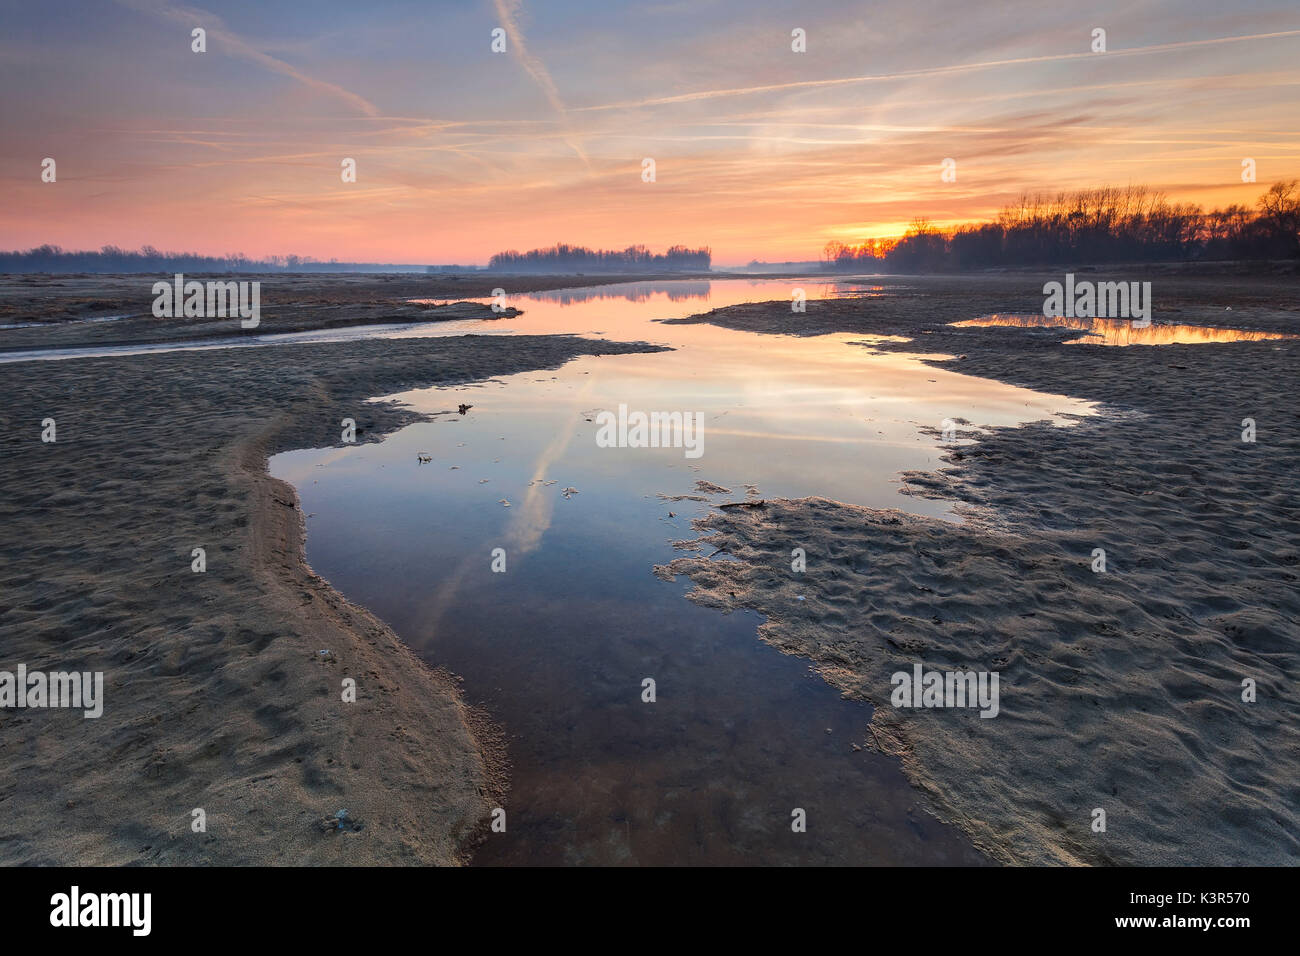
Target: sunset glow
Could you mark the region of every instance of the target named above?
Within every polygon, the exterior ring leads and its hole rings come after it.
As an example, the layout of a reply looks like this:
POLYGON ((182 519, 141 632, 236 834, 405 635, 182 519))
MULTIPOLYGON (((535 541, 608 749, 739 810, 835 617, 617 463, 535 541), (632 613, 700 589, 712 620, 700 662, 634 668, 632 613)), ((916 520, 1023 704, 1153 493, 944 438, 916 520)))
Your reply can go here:
POLYGON ((1300 15, 1292 2, 1096 4, 1085 15, 1016 2, 985 13, 951 0, 883 4, 673 3, 633 8, 603 3, 224 3, 205 8, 147 0, 73 2, 7 12, 0 76, 5 88, 0 248, 142 246, 207 253, 286 254, 371 262, 482 263, 495 251, 569 241, 596 247, 708 245, 717 265, 816 258, 824 243, 898 234, 918 215, 942 226, 983 219, 1022 193, 1138 183, 1204 205, 1251 204, 1270 182, 1300 176, 1300 15), (57 183, 40 181, 44 157, 57 159, 57 183), (194 27, 207 30, 207 53, 191 52, 194 27), (342 159, 356 159, 357 182, 340 181, 342 159), (940 162, 955 158, 957 182, 941 182, 940 162), (807 53, 791 51, 794 28, 807 31, 807 53), (1256 160, 1258 182, 1242 182, 1244 158, 1256 160), (1097 27, 1106 29, 1107 53, 1090 51, 1097 27), (506 31, 507 53, 489 49, 496 28, 506 31), (656 181, 642 182, 642 159, 656 162, 656 181))

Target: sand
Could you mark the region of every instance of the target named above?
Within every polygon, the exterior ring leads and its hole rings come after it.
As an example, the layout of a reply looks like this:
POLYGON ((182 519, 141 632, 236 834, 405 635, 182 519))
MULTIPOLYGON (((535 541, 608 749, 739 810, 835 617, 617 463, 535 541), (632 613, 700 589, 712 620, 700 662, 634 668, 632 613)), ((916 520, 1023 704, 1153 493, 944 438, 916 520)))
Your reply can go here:
MULTIPOLYGON (((844 693, 879 705, 861 743, 896 756, 935 814, 959 826, 992 858, 1011 863, 1297 863, 1299 753, 1295 699, 1300 541, 1295 476, 1300 465, 1294 342, 1118 349, 1060 344, 1065 335, 1051 330, 946 328, 942 322, 1041 307, 1041 276, 883 279, 889 298, 812 302, 801 316, 783 302, 737 307, 690 319, 784 335, 842 331, 911 335, 913 343, 872 347, 951 354, 955 370, 1096 401, 1102 414, 1067 430, 1045 425, 991 430, 952 452, 941 472, 906 475, 905 491, 952 499, 965 519, 959 525, 823 500, 742 500, 702 520, 710 548, 658 572, 691 574, 701 603, 762 611, 761 637, 786 652, 806 655, 844 693), (932 668, 998 669, 1003 697, 997 719, 952 710, 902 711, 888 706, 889 674, 919 661, 932 668), (790 548, 808 550, 807 573, 790 574, 790 548), (1092 548, 1107 548, 1108 574, 1090 571, 1092 548), (1244 416, 1260 423, 1255 445, 1239 441, 1244 416), (1258 701, 1240 701, 1240 680, 1257 679, 1258 701), (1107 832, 1090 830, 1095 807, 1107 809, 1107 832)), ((462 863, 508 782, 491 722, 464 707, 452 677, 420 662, 384 624, 332 591, 303 561, 303 517, 292 488, 266 475, 266 457, 287 448, 338 444, 340 418, 354 416, 366 442, 412 419, 409 409, 364 402, 370 396, 557 365, 575 355, 633 348, 565 337, 472 337, 362 342, 4 365, 0 378, 4 463, 0 501, 0 668, 104 670, 107 702, 98 721, 59 710, 0 710, 0 863, 462 863), (39 442, 44 417, 57 418, 58 443, 39 442), (348 829, 324 831, 320 823, 346 809, 348 829), (207 548, 207 572, 189 570, 195 546, 207 548), (357 680, 357 703, 339 700, 344 677, 357 680), (192 809, 207 811, 207 833, 191 831, 192 809)), ((1300 295, 1294 279, 1171 276, 1155 285, 1156 319, 1299 332, 1300 295)), ((371 277, 307 279, 292 292, 321 300, 293 315, 265 310, 266 332, 369 320, 391 295, 371 277)), ((117 322, 0 331, 0 347, 105 344, 197 335, 151 321, 124 332, 117 322)), ((18 321, 56 288, 78 301, 64 319, 116 307, 96 292, 105 277, 17 277, 0 285, 5 321, 18 321)), ((399 296, 478 296, 482 289, 431 292, 443 280, 401 276, 390 288, 399 296)))
MULTIPOLYGON (((791 314, 788 302, 739 306, 687 320, 774 333, 885 332, 913 336, 913 343, 873 347, 945 354, 935 365, 1098 403, 1099 414, 1066 429, 1045 423, 983 431, 975 444, 953 447, 939 472, 905 474, 902 490, 954 501, 961 524, 872 509, 817 498, 766 501, 711 512, 696 523, 709 548, 655 570, 662 576, 690 575, 693 600, 723 609, 749 607, 766 615, 758 636, 786 653, 805 655, 845 694, 877 705, 864 743, 895 755, 941 819, 959 826, 993 859, 1020 864, 1295 864, 1300 861, 1300 716, 1295 687, 1300 671, 1300 499, 1300 418, 1296 403, 1300 342, 1119 348, 1060 344, 1078 333, 1017 329, 946 329, 941 323, 996 311, 1039 311, 1041 278, 924 281, 892 298, 809 303, 807 315, 791 314), (1001 713, 983 720, 975 710, 894 708, 890 676, 921 661, 927 669, 999 672, 1001 713), (807 572, 791 572, 791 549, 807 550, 807 572), (1257 421, 1257 442, 1240 440, 1245 417, 1257 421), (1094 548, 1106 549, 1107 573, 1092 571, 1094 548), (1241 700, 1246 677, 1257 682, 1257 701, 1241 700), (1092 829, 1097 808, 1106 811, 1106 832, 1092 829)), ((1155 283, 1156 321, 1300 332, 1300 288, 1289 278, 1164 278, 1155 283)))
POLYGON ((17 275, 0 277, 0 352, 33 349, 122 345, 299 332, 364 325, 409 324, 470 318, 510 318, 511 312, 495 313, 461 299, 491 297, 495 289, 503 288, 508 296, 528 292, 630 281, 628 276, 520 276, 476 273, 459 276, 318 274, 186 275, 186 280, 260 281, 260 323, 255 329, 243 330, 238 318, 154 318, 152 284, 169 276, 149 275, 17 275), (432 299, 432 304, 410 303, 407 299, 432 299), (35 327, 4 328, 8 325, 35 327))
POLYGON ((293 487, 267 476, 267 456, 289 448, 338 445, 344 416, 356 419, 359 442, 373 441, 416 416, 408 408, 365 402, 371 396, 556 366, 578 354, 625 352, 638 347, 564 337, 467 336, 454 338, 372 341, 9 364, 0 373, 4 468, 0 470, 0 669, 104 671, 106 701, 101 718, 55 709, 0 709, 0 862, 7 864, 452 864, 464 861, 507 783, 491 723, 466 709, 451 677, 427 666, 370 613, 346 601, 304 563, 304 520, 293 487), (41 442, 41 421, 50 416, 57 422, 57 442, 41 442), (206 548, 206 573, 190 570, 195 547, 206 548), (355 703, 341 700, 345 677, 356 681, 355 703), (320 825, 343 811, 349 824, 343 831, 320 825), (197 807, 206 813, 206 833, 191 829, 197 807))

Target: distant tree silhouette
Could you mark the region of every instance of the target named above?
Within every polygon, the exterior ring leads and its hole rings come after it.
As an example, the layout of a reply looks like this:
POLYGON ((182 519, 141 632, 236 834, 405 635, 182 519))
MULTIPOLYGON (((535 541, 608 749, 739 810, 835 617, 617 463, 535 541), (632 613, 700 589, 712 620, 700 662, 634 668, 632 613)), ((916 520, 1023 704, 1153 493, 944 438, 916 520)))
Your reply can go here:
POLYGON ((1206 212, 1194 204, 1170 204, 1161 194, 1143 187, 1103 188, 1054 196, 1028 195, 1002 209, 994 222, 966 226, 942 233, 923 220, 914 221, 904 236, 896 240, 871 239, 856 247, 833 241, 823 249, 822 266, 829 271, 887 271, 910 272, 974 269, 1013 265, 1066 265, 1074 263, 1300 258, 1300 181, 1276 182, 1257 202, 1258 213, 1238 205, 1206 212))
POLYGON ((487 268, 492 271, 520 273, 588 272, 595 273, 625 272, 630 273, 673 271, 706 272, 711 267, 711 250, 707 247, 691 249, 681 245, 674 245, 661 255, 652 254, 644 245, 632 245, 621 251, 592 249, 561 243, 551 247, 522 253, 512 250, 494 254, 487 268))
POLYGON ((148 244, 136 252, 108 244, 97 251, 71 251, 47 244, 24 251, 0 252, 0 273, 149 273, 314 272, 418 271, 425 267, 368 263, 344 263, 336 260, 322 261, 296 255, 272 256, 257 261, 238 252, 218 257, 186 252, 163 252, 148 244))

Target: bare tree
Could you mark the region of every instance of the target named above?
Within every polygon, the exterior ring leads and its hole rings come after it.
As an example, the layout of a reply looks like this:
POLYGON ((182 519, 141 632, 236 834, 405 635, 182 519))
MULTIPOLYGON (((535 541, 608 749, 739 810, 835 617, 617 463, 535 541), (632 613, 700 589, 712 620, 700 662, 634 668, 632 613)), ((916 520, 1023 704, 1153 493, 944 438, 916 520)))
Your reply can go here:
POLYGON ((1275 182, 1257 202, 1262 225, 1293 254, 1300 254, 1300 180, 1275 182))

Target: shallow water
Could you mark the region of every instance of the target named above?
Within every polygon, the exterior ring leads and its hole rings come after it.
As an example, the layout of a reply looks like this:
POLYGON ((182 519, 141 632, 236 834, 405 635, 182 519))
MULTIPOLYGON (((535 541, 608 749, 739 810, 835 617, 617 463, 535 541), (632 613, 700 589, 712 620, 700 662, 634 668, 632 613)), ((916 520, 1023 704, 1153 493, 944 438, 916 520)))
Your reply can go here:
MULTIPOLYGON (((369 607, 430 662, 463 676, 465 697, 505 727, 512 766, 506 833, 490 835, 476 863, 978 863, 964 837, 928 816, 894 761, 865 750, 871 707, 841 698, 802 661, 756 641, 757 614, 722 614, 685 601, 686 582, 664 583, 650 569, 671 559, 706 503, 659 497, 694 494, 699 479, 727 487, 713 502, 743 499, 748 481, 763 496, 825 495, 853 503, 948 517, 945 503, 899 495, 898 471, 939 466, 939 437, 920 431, 948 418, 995 426, 1089 411, 1082 403, 930 368, 909 355, 873 352, 864 336, 775 336, 654 322, 742 301, 789 300, 790 281, 729 280, 712 282, 642 283, 512 297, 524 316, 478 325, 522 332, 566 332, 671 345, 674 352, 578 358, 558 370, 530 372, 471 386, 405 392, 397 398, 438 418, 404 428, 377 445, 288 452, 272 459, 271 471, 298 487, 308 519, 307 555, 314 568, 351 599, 369 607), (701 413, 704 453, 693 460, 680 448, 607 448, 596 445, 597 414, 621 404, 632 410, 701 413), (790 816, 797 807, 807 811, 807 833, 793 833, 790 816), (642 702, 644 679, 655 680, 657 701, 642 702), (505 572, 490 567, 497 548, 505 550, 505 572)), ((809 298, 875 293, 862 283, 804 283, 809 298)))
POLYGON ((1065 341, 1067 345, 1087 344, 1110 346, 1193 344, 1206 344, 1293 339, 1298 336, 1276 333, 1153 322, 1146 326, 1134 325, 1133 321, 1124 319, 1049 317, 1035 314, 1000 314, 952 323, 956 327, 1060 328, 1081 331, 1085 335, 1065 341))
POLYGON ((397 332, 410 333, 413 329, 426 336, 449 336, 474 331, 478 334, 491 334, 492 330, 471 329, 477 322, 456 320, 436 323, 424 323, 413 327, 405 324, 387 324, 348 326, 340 328, 293 332, 127 345, 71 347, 0 352, 0 364, 15 362, 62 360, 123 355, 160 354, 179 351, 204 351, 220 349, 265 347, 279 345, 350 341, 371 338, 391 337, 397 332))

